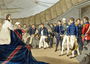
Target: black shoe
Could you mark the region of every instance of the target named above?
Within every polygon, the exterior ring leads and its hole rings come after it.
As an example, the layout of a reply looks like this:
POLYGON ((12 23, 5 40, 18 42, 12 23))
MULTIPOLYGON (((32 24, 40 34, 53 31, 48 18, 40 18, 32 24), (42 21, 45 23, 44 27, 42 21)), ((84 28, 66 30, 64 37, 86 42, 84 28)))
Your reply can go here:
POLYGON ((69 56, 72 54, 70 52, 67 54, 65 55, 69 56))
POLYGON ((65 54, 61 54, 58 56, 63 56, 65 54))
POLYGON ((46 49, 45 47, 44 49, 46 49))
POLYGON ((57 50, 54 51, 57 52, 57 50))
POLYGON ((66 55, 69 56, 69 54, 66 55))

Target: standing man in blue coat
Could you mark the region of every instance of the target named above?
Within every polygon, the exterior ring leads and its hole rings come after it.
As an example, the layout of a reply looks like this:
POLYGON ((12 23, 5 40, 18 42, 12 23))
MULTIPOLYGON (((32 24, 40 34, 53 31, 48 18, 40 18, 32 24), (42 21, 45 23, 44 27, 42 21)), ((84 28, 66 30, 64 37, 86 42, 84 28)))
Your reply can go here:
MULTIPOLYGON (((74 52, 75 47, 78 47, 77 38, 78 34, 78 27, 76 26, 74 21, 75 21, 73 17, 71 17, 69 21, 70 23, 70 25, 68 29, 68 32, 70 36, 70 43, 72 52, 72 56, 70 57, 75 57, 74 53, 75 51, 74 52), (75 45, 76 43, 77 45, 75 45)), ((79 56, 80 55, 79 50, 79 48, 77 48, 77 52, 79 56)))
POLYGON ((58 24, 55 28, 56 35, 55 33, 56 40, 56 46, 55 53, 57 51, 59 43, 60 43, 60 48, 62 48, 62 36, 64 32, 63 33, 63 28, 61 20, 58 20, 58 24))
POLYGON ((33 39, 36 32, 36 28, 34 24, 29 28, 29 29, 30 41, 29 45, 30 44, 31 44, 33 39))
POLYGON ((46 27, 45 28, 44 24, 41 24, 41 26, 39 30, 40 39, 39 44, 39 48, 44 48, 45 50, 48 46, 49 48, 49 46, 46 40, 48 37, 48 31, 46 27))
POLYGON ((63 24, 64 32, 63 36, 62 45, 61 55, 60 56, 64 55, 65 46, 66 47, 67 47, 67 56, 69 53, 69 38, 70 38, 67 31, 68 31, 69 23, 69 21, 67 24, 67 19, 65 18, 62 19, 63 24), (67 45, 65 45, 65 44, 66 44, 67 45))

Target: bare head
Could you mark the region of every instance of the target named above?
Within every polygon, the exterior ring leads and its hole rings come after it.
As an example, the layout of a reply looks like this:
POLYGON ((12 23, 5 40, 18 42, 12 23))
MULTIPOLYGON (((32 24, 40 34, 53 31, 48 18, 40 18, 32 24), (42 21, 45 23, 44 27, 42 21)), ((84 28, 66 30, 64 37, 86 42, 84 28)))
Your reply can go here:
POLYGON ((61 25, 62 24, 61 20, 58 20, 58 25, 61 25))
POLYGON ((84 23, 89 22, 89 19, 86 15, 83 19, 84 23))
POLYGON ((41 28, 44 28, 44 24, 41 24, 41 28))
POLYGON ((69 20, 69 21, 71 24, 74 23, 74 19, 75 20, 72 16, 69 20))
POLYGON ((62 18, 62 22, 64 23, 68 23, 66 21, 66 18, 62 18))
POLYGON ((35 28, 35 26, 36 25, 32 24, 32 28, 35 28))
POLYGON ((76 20, 77 24, 81 24, 81 19, 79 18, 76 20))
POLYGON ((22 28, 20 23, 19 25, 18 23, 18 28, 21 29, 22 28))
POLYGON ((10 22, 11 18, 11 14, 7 14, 6 16, 6 20, 9 20, 10 22))

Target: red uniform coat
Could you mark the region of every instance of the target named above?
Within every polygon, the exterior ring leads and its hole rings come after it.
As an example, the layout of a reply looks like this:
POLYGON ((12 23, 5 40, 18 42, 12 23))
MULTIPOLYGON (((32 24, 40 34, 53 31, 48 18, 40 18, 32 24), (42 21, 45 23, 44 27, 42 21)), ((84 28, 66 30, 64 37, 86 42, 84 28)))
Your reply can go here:
POLYGON ((82 33, 84 35, 83 39, 84 37, 84 40, 90 40, 90 24, 86 24, 83 26, 82 33))

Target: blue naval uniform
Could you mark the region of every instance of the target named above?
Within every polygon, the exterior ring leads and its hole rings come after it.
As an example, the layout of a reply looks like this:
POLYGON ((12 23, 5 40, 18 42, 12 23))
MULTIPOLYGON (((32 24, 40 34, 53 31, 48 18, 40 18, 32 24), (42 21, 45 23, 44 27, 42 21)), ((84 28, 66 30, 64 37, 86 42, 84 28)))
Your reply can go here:
POLYGON ((68 28, 68 35, 71 35, 69 36, 74 35, 77 37, 78 35, 78 27, 74 25, 76 24, 72 23, 68 28))
POLYGON ((29 33, 30 35, 35 34, 36 30, 36 28, 34 29, 30 27, 29 29, 29 33))
POLYGON ((59 27, 59 25, 55 27, 56 36, 55 34, 56 38, 56 51, 60 42, 60 46, 62 46, 62 39, 60 35, 63 35, 64 33, 63 26, 61 24, 59 27))
POLYGON ((64 32, 63 30, 65 36, 66 34, 68 37, 69 33, 68 35, 68 29, 69 25, 67 24, 64 26, 63 27, 64 32))
POLYGON ((48 36, 48 31, 46 27, 42 28, 40 28, 39 31, 39 35, 42 35, 41 32, 43 29, 43 36, 48 36))

